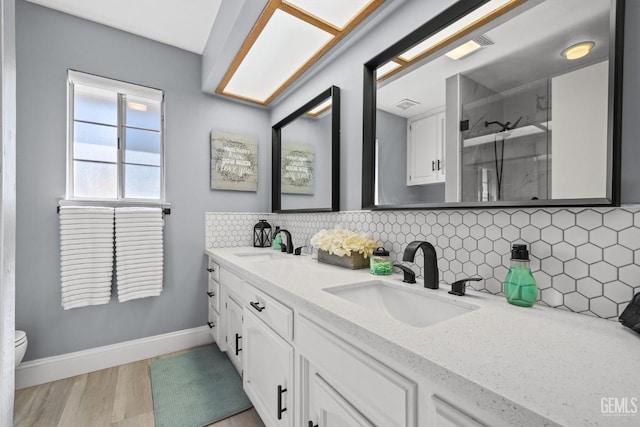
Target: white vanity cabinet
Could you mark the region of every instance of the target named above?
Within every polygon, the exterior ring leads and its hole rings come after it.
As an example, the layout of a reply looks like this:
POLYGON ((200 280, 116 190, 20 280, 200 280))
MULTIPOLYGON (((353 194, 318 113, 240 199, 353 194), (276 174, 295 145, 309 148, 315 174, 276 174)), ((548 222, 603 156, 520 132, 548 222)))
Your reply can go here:
POLYGON ((207 296, 208 304, 208 319, 207 324, 210 329, 210 333, 215 343, 220 343, 220 326, 219 322, 220 316, 220 291, 219 276, 220 268, 217 263, 210 259, 207 266, 208 276, 207 296))
POLYGON ((300 357, 300 367, 301 381, 300 401, 302 425, 327 427, 358 426, 415 427, 417 423, 417 385, 411 381, 330 332, 303 315, 296 317, 296 349, 300 357))
POLYGON ((427 114, 408 119, 407 156, 407 185, 420 185, 441 182, 445 180, 444 142, 445 138, 445 112, 427 114))
POLYGON ((243 352, 243 364, 244 370, 243 381, 244 389, 266 426, 294 427, 294 348, 290 342, 293 334, 293 311, 263 292, 246 283, 245 291, 244 308, 243 341, 245 348, 243 352))

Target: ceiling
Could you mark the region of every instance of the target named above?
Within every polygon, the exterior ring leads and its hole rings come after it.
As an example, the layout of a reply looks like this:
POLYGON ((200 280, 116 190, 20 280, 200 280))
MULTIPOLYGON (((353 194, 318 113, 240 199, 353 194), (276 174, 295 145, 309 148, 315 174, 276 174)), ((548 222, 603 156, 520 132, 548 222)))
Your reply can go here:
POLYGON ((514 16, 507 22, 490 29, 480 29, 458 43, 460 44, 481 34, 486 36, 495 43, 457 61, 445 57, 443 52, 436 53, 436 59, 426 58, 425 63, 390 78, 379 85, 377 97, 378 108, 399 116, 408 118, 433 110, 441 109, 445 104, 445 80, 450 76, 460 73, 493 90, 498 92, 533 81, 545 76, 552 76, 566 72, 571 69, 608 58, 609 30, 609 0, 590 0, 589 8, 583 7, 585 0, 545 0, 519 14, 515 11, 514 16), (559 53, 569 45, 584 40, 596 41, 596 46, 589 56, 577 61, 567 61, 559 53), (404 111, 393 106, 406 97, 420 104, 404 111))
POLYGON ((199 54, 203 52, 222 0, 70 0, 26 0, 40 5, 125 31, 166 44, 199 54))

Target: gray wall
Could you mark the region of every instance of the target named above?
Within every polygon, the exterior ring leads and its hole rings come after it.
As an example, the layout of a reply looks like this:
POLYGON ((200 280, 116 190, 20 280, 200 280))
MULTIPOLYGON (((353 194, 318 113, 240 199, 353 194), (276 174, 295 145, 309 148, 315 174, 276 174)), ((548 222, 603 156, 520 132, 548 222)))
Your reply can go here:
MULTIPOLYGON (((342 114, 342 153, 341 177, 342 181, 341 202, 341 210, 361 210, 362 111, 363 64, 401 38, 455 2, 451 0, 407 0, 381 22, 374 22, 368 27, 369 33, 362 37, 353 45, 346 49, 322 70, 309 78, 301 85, 290 91, 272 110, 272 122, 279 120, 311 98, 317 93, 333 84, 341 88, 342 114)), ((640 156, 640 142, 638 142, 637 118, 640 114, 639 84, 637 78, 640 74, 640 56, 637 52, 640 45, 640 33, 636 23, 640 21, 640 2, 626 1, 626 24, 624 58, 624 71, 625 77, 623 102, 622 151, 622 203, 640 203, 640 170, 635 164, 640 156)))
POLYGON ((379 173, 378 195, 380 205, 389 204, 403 204, 418 203, 426 201, 435 202, 444 202, 445 194, 445 183, 407 186, 407 119, 389 113, 382 110, 377 110, 376 127, 376 134, 378 141, 379 159, 378 157, 379 173))
POLYGON ((16 328, 27 331, 29 346, 25 360, 55 355, 205 325, 207 315, 204 300, 206 285, 204 247, 204 211, 262 212, 270 210, 270 126, 268 112, 201 94, 201 56, 19 0, 17 4, 17 16, 18 188, 17 256, 16 275, 16 328), (111 304, 62 311, 60 302, 58 218, 56 212, 57 201, 65 196, 66 138, 66 74, 68 68, 164 89, 166 101, 166 199, 173 204, 171 215, 166 217, 165 242, 165 277, 163 294, 158 297, 119 303, 113 298, 111 304), (258 139, 260 164, 258 193, 209 190, 210 132, 213 127, 255 135, 258 139))

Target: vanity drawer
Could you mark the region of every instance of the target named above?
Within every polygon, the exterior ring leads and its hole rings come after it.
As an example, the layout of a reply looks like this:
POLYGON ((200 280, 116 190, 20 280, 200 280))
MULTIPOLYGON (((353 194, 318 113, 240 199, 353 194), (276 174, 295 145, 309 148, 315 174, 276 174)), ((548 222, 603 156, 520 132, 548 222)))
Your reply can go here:
POLYGON ((207 298, 208 296, 210 306, 214 308, 218 313, 220 310, 220 287, 219 283, 211 278, 210 277, 208 281, 208 285, 207 298))
POLYGON ((209 258, 207 270, 209 273, 209 279, 213 279, 217 281, 221 280, 220 279, 220 266, 210 258, 209 258))
POLYGON ((290 342, 293 338, 293 311, 289 308, 253 286, 247 283, 245 290, 245 296, 244 301, 245 307, 268 325, 277 333, 290 342))
POLYGON ((233 294, 242 295, 243 283, 243 279, 235 274, 224 268, 220 268, 220 278, 219 282, 227 289, 233 294))

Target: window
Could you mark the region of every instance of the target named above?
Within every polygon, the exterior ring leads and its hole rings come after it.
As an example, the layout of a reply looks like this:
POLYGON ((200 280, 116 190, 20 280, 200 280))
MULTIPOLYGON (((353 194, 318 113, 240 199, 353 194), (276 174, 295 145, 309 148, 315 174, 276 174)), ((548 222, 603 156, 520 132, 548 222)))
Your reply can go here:
POLYGON ((69 88, 68 94, 69 116, 67 199, 148 200, 163 200, 163 91, 69 70, 68 74, 69 88))

